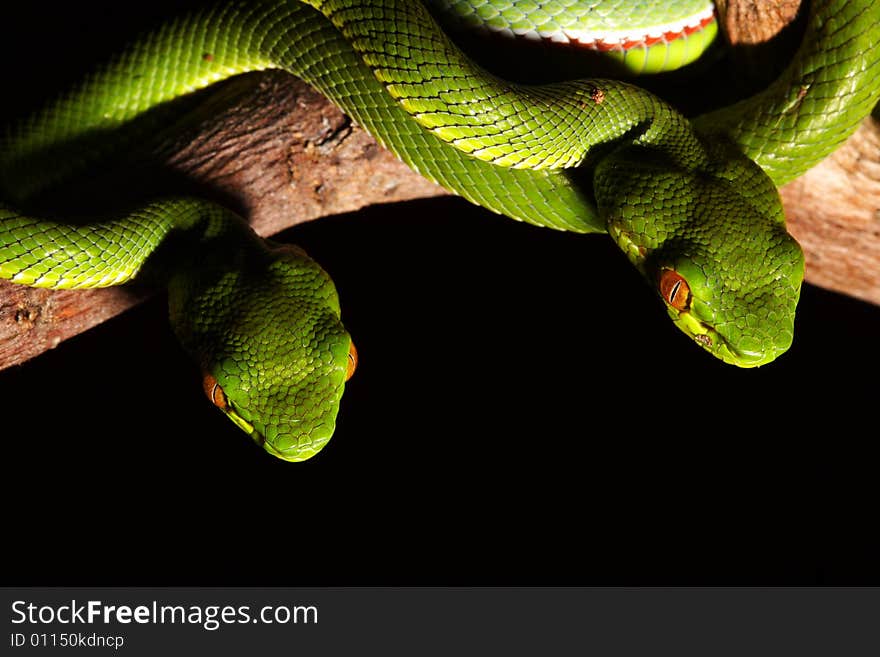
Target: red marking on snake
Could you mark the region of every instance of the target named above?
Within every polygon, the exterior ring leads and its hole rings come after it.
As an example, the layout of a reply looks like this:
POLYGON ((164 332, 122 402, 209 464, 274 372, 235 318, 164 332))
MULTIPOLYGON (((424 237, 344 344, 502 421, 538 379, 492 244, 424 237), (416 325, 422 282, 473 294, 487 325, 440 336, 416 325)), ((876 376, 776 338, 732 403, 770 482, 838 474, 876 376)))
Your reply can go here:
POLYGON ((685 27, 681 30, 677 32, 666 32, 662 36, 652 37, 645 35, 644 37, 626 41, 622 43, 618 42, 608 42, 601 39, 590 42, 581 42, 582 46, 596 50, 600 52, 606 52, 614 50, 630 50, 639 47, 650 47, 658 43, 663 42, 669 43, 675 40, 689 36, 704 29, 713 23, 716 20, 714 14, 710 14, 694 25, 685 27))

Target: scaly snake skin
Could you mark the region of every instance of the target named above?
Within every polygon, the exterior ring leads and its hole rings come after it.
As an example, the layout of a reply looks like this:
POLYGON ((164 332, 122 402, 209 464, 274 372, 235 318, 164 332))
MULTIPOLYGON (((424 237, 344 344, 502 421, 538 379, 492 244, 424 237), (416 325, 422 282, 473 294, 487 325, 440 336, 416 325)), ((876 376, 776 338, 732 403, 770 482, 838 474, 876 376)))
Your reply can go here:
POLYGON ((230 76, 248 71, 283 68, 312 84, 416 171, 482 206, 532 224, 577 232, 608 232, 663 299, 672 320, 699 345, 725 361, 750 368, 771 361, 790 346, 803 269, 801 250, 786 231, 775 185, 801 174, 849 136, 880 97, 880 5, 869 1, 813 3, 802 48, 781 78, 760 95, 691 122, 661 100, 629 84, 601 78, 529 87, 494 78, 461 54, 420 3, 388 0, 260 1, 223 3, 173 21, 133 45, 65 95, 6 133, 0 158, 0 277, 38 287, 88 287, 121 284, 139 274, 149 256, 173 233, 185 258, 163 263, 168 280, 172 322, 178 337, 202 367, 207 396, 269 452, 292 461, 315 455, 332 435, 343 387, 355 357, 331 279, 300 250, 260 240, 231 212, 196 199, 159 199, 131 212, 76 221, 32 210, 47 189, 147 136, 156 128, 153 108, 230 76))

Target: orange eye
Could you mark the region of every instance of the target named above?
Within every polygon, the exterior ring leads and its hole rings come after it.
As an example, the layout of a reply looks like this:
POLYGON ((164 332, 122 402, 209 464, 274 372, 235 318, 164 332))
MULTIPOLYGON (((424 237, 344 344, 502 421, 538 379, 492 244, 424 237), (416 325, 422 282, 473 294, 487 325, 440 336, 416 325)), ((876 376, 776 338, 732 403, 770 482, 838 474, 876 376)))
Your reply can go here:
POLYGON ((683 311, 688 309, 690 300, 690 289, 686 280, 679 274, 673 270, 669 269, 663 269, 660 274, 659 281, 659 290, 662 296, 667 303, 677 310, 683 311))
POLYGON ((229 405, 226 395, 214 376, 206 372, 203 375, 203 389, 209 400, 220 409, 225 411, 229 405))
POLYGON ((348 355, 348 362, 346 376, 346 381, 348 381, 353 375, 356 369, 358 362, 358 355, 353 340, 350 344, 350 347, 348 355))

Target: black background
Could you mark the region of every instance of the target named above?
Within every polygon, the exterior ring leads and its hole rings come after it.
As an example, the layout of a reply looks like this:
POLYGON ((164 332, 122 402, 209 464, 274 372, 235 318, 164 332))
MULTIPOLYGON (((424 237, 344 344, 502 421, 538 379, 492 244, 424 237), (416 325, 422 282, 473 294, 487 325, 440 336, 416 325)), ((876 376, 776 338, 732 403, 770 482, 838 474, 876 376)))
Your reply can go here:
MULTIPOLYGON (((330 218, 291 230, 285 237, 305 247, 333 275, 342 298, 344 318, 359 348, 362 366, 346 390, 336 436, 317 457, 303 464, 287 464, 264 454, 204 400, 195 371, 171 338, 161 297, 18 368, 1 373, 5 579, 6 584, 686 584, 880 584, 876 539, 876 379, 880 357, 880 309, 805 285, 792 350, 773 365, 747 371, 721 365, 696 348, 669 323, 659 302, 606 237, 553 233, 490 215, 457 199, 439 199, 330 218)), ((135 28, 180 2, 139 7, 120 3, 42 4, 3 10, 3 116, 13 116, 123 42, 135 28)))

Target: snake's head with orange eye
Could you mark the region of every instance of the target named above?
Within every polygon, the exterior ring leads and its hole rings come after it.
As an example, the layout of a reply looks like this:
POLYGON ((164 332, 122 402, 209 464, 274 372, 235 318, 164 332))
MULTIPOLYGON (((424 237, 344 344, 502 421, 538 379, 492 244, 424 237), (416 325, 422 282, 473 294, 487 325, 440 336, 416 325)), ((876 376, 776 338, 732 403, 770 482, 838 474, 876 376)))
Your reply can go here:
POLYGON ((698 321, 694 322, 690 314, 692 298, 691 288, 684 276, 673 269, 664 267, 659 270, 657 278, 657 291, 667 306, 671 317, 679 326, 697 342, 710 351, 715 347, 718 337, 711 328, 698 321))
POLYGON ((689 248, 691 255, 653 267, 656 289, 675 325, 706 350, 725 362, 743 367, 755 367, 770 362, 790 347, 793 337, 793 319, 803 273, 802 257, 799 246, 786 234, 779 242, 780 262, 774 270, 756 280, 749 280, 749 269, 744 269, 739 279, 720 275, 715 261, 701 262, 692 256, 698 250, 689 248))
MULTIPOLYGON (((239 427, 254 438, 257 443, 264 444, 264 438, 255 430, 255 426, 238 411, 235 404, 231 401, 223 387, 213 373, 205 369, 202 373, 202 384, 203 390, 209 401, 239 427)), ((345 382, 349 381, 354 374, 358 363, 358 355, 354 342, 350 341, 346 364, 345 382)), ((272 452, 271 448, 266 450, 272 452)))
POLYGON ((173 276, 169 284, 169 310, 176 335, 202 369, 202 388, 212 404, 267 452, 287 461, 302 461, 313 457, 327 444, 334 432, 342 394, 357 365, 357 350, 342 323, 338 296, 330 277, 299 248, 271 245, 263 251, 238 257, 248 265, 240 270, 229 268, 226 263, 236 257, 217 258, 217 266, 209 269, 210 261, 200 263, 206 274, 198 276, 173 276))
POLYGON ((707 161, 688 168, 680 162, 670 162, 660 149, 631 145, 612 153, 598 164, 594 176, 594 191, 600 216, 604 219, 609 234, 657 292, 676 326, 704 349, 725 362, 742 367, 754 367, 768 363, 787 350, 793 341, 794 319, 804 271, 803 253, 795 240, 786 232, 780 197, 771 179, 755 164, 721 143, 705 144, 707 161))

